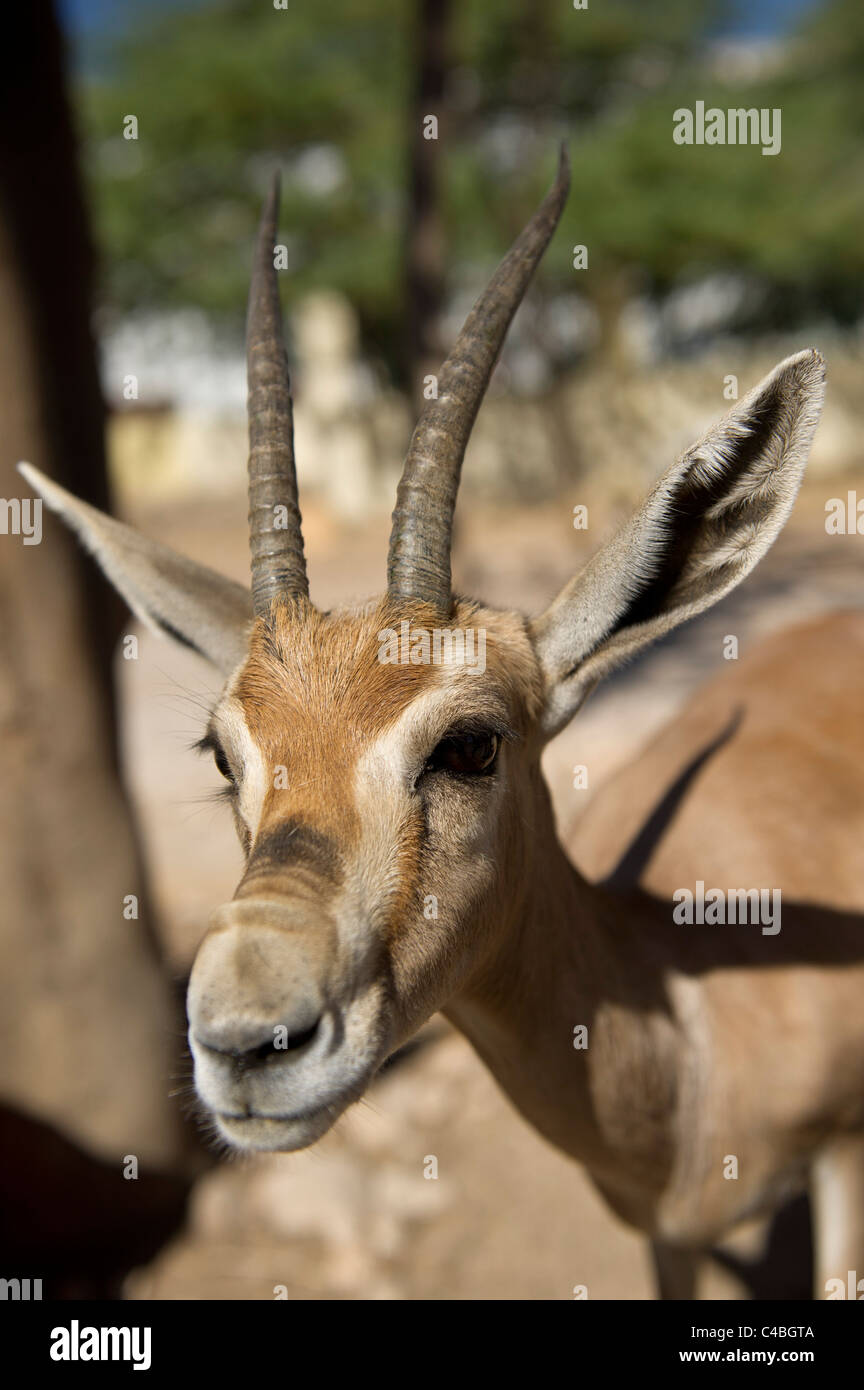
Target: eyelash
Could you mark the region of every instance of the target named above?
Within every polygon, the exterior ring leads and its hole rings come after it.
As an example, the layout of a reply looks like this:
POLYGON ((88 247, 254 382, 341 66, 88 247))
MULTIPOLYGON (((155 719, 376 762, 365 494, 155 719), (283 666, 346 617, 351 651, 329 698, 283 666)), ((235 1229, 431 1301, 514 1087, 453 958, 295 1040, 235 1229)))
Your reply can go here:
POLYGON ((229 785, 218 790, 216 796, 232 796, 237 789, 237 783, 229 761, 223 747, 213 735, 208 732, 193 745, 193 749, 200 753, 212 753, 216 767, 229 785))
POLYGON ((232 786, 237 784, 229 762, 223 748, 217 744, 212 744, 213 749, 214 761, 219 772, 232 786))

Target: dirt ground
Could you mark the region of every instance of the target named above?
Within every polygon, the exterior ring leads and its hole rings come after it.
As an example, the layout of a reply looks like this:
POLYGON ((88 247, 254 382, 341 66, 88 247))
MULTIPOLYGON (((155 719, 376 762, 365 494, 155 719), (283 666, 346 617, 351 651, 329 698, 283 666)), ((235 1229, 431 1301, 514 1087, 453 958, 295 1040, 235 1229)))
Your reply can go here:
MULTIPOLYGON (((461 1037, 437 1018, 414 1051, 387 1069, 363 1101, 311 1152, 219 1163, 198 1184, 188 1229, 152 1266, 130 1277, 130 1298, 273 1299, 282 1290, 292 1299, 571 1299, 575 1285, 586 1285, 589 1298, 644 1299, 652 1296, 647 1250, 641 1239, 611 1216, 580 1169, 548 1146, 519 1118, 461 1037), (437 1158, 438 1179, 423 1178, 430 1156, 437 1158)), ((734 632, 743 655, 763 634, 819 612, 864 603, 864 554, 861 537, 827 537, 823 504, 838 491, 822 479, 800 498, 793 520, 755 575, 717 609, 676 635, 598 692, 545 757, 562 828, 584 813, 594 793, 722 662, 722 638, 734 632), (572 766, 589 766, 589 789, 573 791, 572 766)), ((232 895, 242 861, 226 809, 209 800, 219 781, 209 764, 189 751, 217 691, 216 679, 195 657, 145 633, 137 661, 122 662, 126 756, 169 956, 179 975, 187 969, 211 908, 232 895)), ((537 613, 567 579, 616 515, 598 506, 592 535, 573 532, 569 499, 559 505, 532 510, 473 508, 460 518, 454 572, 457 587, 493 603, 537 613)), ((356 530, 339 525, 307 502, 304 517, 313 598, 322 606, 381 589, 389 519, 381 517, 356 530)), ((235 498, 135 516, 143 529, 239 578, 246 579, 245 503, 239 490, 235 498)), ((732 1277, 712 1268, 701 1293, 732 1299, 743 1295, 732 1277)))

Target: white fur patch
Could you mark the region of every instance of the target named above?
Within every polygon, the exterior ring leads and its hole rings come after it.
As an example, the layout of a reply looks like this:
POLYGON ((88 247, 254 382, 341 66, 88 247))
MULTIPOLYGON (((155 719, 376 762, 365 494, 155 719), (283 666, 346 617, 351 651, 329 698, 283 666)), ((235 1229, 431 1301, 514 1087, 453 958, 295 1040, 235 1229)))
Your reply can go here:
POLYGON ((239 766, 237 809, 249 833, 253 844, 259 827, 264 804, 269 788, 268 770, 262 753, 249 731, 241 702, 231 693, 242 665, 229 682, 225 693, 214 714, 213 723, 232 763, 239 766))

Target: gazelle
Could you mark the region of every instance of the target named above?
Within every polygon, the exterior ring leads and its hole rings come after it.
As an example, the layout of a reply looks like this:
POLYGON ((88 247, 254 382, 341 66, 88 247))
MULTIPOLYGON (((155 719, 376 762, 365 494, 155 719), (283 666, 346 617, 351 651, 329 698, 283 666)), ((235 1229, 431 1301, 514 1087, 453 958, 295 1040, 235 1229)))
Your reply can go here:
MULTIPOLYGON (((251 593, 82 503, 25 464, 26 479, 79 535, 140 619, 207 657, 226 678, 202 741, 227 781, 247 867, 233 899, 216 911, 194 962, 187 1000, 197 1094, 227 1142, 240 1150, 295 1150, 314 1143, 366 1089, 385 1059, 439 1009, 467 1035, 518 1109, 547 1139, 584 1164, 615 1212, 653 1239, 662 1294, 692 1297, 697 1256, 744 1218, 769 1210, 811 1177, 818 1225, 817 1285, 864 1267, 864 982, 860 925, 864 791, 860 703, 864 682, 864 622, 850 616, 777 642, 683 715, 685 753, 700 765, 682 780, 670 838, 709 775, 720 799, 709 808, 711 851, 693 834, 656 894, 586 882, 559 845, 539 755, 608 671, 731 591, 766 552, 792 509, 823 400, 824 365, 814 350, 781 363, 661 477, 638 512, 537 619, 491 609, 451 593, 450 531, 465 445, 509 324, 558 222, 570 181, 564 152, 554 185, 472 309, 412 437, 394 511, 385 595, 359 606, 320 612, 309 599, 297 498, 290 391, 273 254, 279 208, 276 182, 264 210, 254 263, 247 326, 250 442, 251 593), (764 934, 757 925, 679 926, 669 893, 702 880, 791 892, 779 932, 764 934), (431 662, 423 633, 485 633, 485 669, 451 655, 431 662), (382 659, 392 633, 409 633, 408 661, 382 659), (588 1047, 573 1046, 583 1024, 588 1047)), ((665 765, 648 752, 644 786, 657 802, 682 763, 671 732, 665 765)), ((633 787, 616 818, 632 818, 633 787)))

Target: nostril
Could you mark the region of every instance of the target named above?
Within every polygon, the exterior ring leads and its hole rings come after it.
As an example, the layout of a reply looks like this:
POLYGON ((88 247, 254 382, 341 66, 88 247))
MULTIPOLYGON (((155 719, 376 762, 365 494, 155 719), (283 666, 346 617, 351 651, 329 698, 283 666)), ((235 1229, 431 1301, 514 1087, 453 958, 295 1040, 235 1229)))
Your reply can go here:
POLYGON ((275 1024, 265 1029, 259 1028, 247 1031, 245 1037, 239 1036, 236 1025, 232 1028, 197 1030, 194 1035, 196 1044, 208 1051, 232 1060, 239 1070, 245 1070, 266 1065, 271 1061, 280 1059, 288 1053, 295 1053, 309 1044, 318 1034, 322 1021, 320 1016, 310 1026, 292 1031, 288 1024, 275 1024))
POLYGON ((285 1025, 278 1025, 273 1031, 273 1038, 263 1043, 252 1052, 251 1056, 257 1062, 266 1062, 271 1055, 278 1055, 283 1052, 298 1050, 310 1042, 316 1036, 321 1022, 320 1017, 309 1027, 293 1034, 289 1034, 285 1025))

